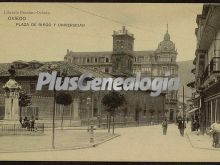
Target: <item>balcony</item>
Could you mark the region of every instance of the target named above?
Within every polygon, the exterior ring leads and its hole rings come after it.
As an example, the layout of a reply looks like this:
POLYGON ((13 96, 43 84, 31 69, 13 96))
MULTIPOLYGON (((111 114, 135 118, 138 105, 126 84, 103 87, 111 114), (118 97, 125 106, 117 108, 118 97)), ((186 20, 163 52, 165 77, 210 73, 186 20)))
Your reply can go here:
POLYGON ((210 64, 206 67, 204 72, 203 73, 202 77, 201 78, 201 82, 203 83, 212 75, 218 73, 220 73, 220 57, 213 57, 211 61, 210 60, 210 64))
POLYGON ((220 57, 213 57, 210 63, 210 71, 211 75, 213 73, 220 73, 220 57))

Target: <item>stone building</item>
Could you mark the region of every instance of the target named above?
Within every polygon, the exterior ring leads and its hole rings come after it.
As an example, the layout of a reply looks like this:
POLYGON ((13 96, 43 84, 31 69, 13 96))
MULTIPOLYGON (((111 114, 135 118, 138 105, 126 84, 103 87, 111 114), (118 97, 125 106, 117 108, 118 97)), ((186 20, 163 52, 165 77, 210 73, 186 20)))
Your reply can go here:
POLYGON ((216 4, 204 4, 203 6, 202 13, 197 15, 196 21, 198 26, 195 30, 195 34, 197 38, 197 45, 195 53, 195 57, 192 63, 195 65, 195 69, 192 70, 195 76, 195 81, 188 84, 190 87, 195 89, 193 94, 195 102, 198 106, 194 111, 198 111, 199 117, 199 121, 201 126, 201 130, 204 134, 205 131, 212 123, 220 120, 220 83, 219 78, 220 74, 220 6, 216 4))
MULTIPOLYGON (((177 54, 178 54, 174 43, 170 39, 170 35, 168 32, 168 26, 163 40, 158 45, 158 49, 151 51, 152 50, 140 51, 134 51, 134 35, 128 32, 128 30, 123 26, 121 30, 113 32, 113 51, 95 52, 74 52, 70 50, 67 50, 67 53, 64 58, 64 61, 76 64, 87 68, 91 68, 115 75, 133 75, 139 72, 144 76, 148 76, 152 77, 160 76, 164 77, 167 72, 171 74, 167 77, 173 77, 178 76, 178 66, 176 62, 177 54)), ((178 100, 176 91, 166 93, 165 106, 165 110, 170 121, 175 121, 177 113, 177 104, 178 100)))
MULTIPOLYGON (((0 64, 0 86, 3 87, 9 79, 9 75, 8 70, 12 64, 15 67, 16 73, 15 79, 21 87, 21 91, 22 89, 32 96, 32 105, 22 108, 21 117, 27 116, 29 118, 33 116, 45 122, 50 121, 52 118, 54 99, 54 91, 48 91, 48 87, 44 87, 42 91, 36 91, 36 86, 38 78, 39 73, 53 70, 66 71, 66 75, 71 77, 76 76, 78 77, 84 73, 88 72, 93 74, 94 77, 112 77, 112 75, 96 70, 85 68, 72 63, 68 63, 63 61, 53 62, 43 62, 35 61, 27 62, 18 60, 11 63, 4 63, 0 64)), ((118 110, 116 116, 116 121, 120 121, 125 119, 125 117, 127 121, 138 121, 161 120, 163 116, 164 112, 163 101, 164 103, 164 95, 157 96, 157 99, 152 99, 148 91, 131 91, 125 92, 121 92, 125 94, 126 104, 118 110), (150 109, 154 109, 154 115, 150 114, 150 109)), ((104 107, 101 102, 102 98, 108 91, 86 91, 88 92, 76 90, 74 91, 69 91, 73 98, 73 104, 64 107, 64 125, 80 124, 80 121, 86 121, 90 118, 96 119, 100 116, 101 120, 105 121, 106 117, 106 112, 104 107), (91 101, 87 102, 89 97, 91 101)), ((5 102, 4 89, 0 87, 0 119, 3 120, 5 115, 5 102)), ((56 104, 56 109, 55 114, 56 122, 60 122, 62 115, 62 109, 60 105, 56 104)), ((55 93, 59 93, 58 91, 55 93)))

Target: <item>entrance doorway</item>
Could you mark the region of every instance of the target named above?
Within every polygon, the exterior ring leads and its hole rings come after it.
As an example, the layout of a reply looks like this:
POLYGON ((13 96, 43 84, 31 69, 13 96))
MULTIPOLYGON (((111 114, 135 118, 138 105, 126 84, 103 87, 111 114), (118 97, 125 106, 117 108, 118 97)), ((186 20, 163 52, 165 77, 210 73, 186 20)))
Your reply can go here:
POLYGON ((175 121, 174 120, 174 110, 172 109, 170 109, 170 117, 169 117, 171 122, 175 121))

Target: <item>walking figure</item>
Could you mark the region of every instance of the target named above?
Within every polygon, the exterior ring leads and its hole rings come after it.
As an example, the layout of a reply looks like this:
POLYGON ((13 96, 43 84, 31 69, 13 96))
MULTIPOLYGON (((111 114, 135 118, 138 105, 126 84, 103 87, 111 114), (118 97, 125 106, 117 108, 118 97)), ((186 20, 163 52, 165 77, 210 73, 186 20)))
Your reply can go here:
POLYGON ((166 135, 168 126, 167 119, 165 119, 162 123, 163 135, 166 135))
POLYGON ((220 121, 218 121, 214 123, 211 125, 211 130, 210 130, 212 134, 213 138, 213 142, 212 146, 216 148, 217 147, 219 147, 220 143, 219 145, 220 137, 220 121))
POLYGON ((180 132, 180 135, 183 136, 184 136, 184 131, 186 127, 185 122, 184 120, 180 120, 178 124, 178 128, 180 132))
POLYGON ((30 122, 30 130, 33 131, 34 131, 34 129, 35 121, 34 116, 32 116, 30 122))
POLYGON ((189 121, 189 120, 188 116, 187 119, 187 125, 189 121))

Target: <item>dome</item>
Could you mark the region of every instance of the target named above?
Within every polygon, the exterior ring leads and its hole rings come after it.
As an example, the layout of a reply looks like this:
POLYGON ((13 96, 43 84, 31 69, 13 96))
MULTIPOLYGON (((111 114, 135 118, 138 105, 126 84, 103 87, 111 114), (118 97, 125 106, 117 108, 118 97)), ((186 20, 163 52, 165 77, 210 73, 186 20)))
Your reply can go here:
POLYGON ((175 45, 170 39, 170 34, 168 33, 168 29, 164 36, 164 40, 159 43, 157 50, 159 52, 174 52, 175 50, 175 45))
POLYGON ((9 81, 3 86, 4 90, 5 88, 12 89, 21 89, 21 86, 13 79, 9 79, 9 81))
POLYGON ((170 36, 168 32, 167 30, 167 32, 164 36, 164 40, 166 41, 170 41, 170 36))

